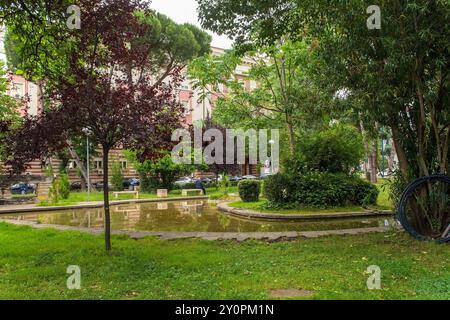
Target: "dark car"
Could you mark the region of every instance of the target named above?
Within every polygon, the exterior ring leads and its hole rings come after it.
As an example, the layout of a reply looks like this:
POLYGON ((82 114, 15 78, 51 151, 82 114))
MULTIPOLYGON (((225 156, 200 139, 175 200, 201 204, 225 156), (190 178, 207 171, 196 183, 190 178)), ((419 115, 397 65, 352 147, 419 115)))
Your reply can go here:
POLYGON ((18 183, 11 186, 10 190, 12 194, 27 194, 34 193, 36 188, 34 184, 24 183, 18 183))
POLYGON ((140 180, 135 178, 130 178, 132 179, 127 179, 123 181, 123 188, 128 189, 132 187, 139 186, 140 184, 140 180))
POLYGON ((79 181, 71 183, 70 187, 72 191, 80 191, 82 188, 82 183, 79 181))
MULTIPOLYGON (((102 190, 103 188, 103 182, 98 182, 93 184, 96 189, 98 190, 102 190)), ((108 187, 111 191, 113 187, 111 183, 108 183, 108 187)))

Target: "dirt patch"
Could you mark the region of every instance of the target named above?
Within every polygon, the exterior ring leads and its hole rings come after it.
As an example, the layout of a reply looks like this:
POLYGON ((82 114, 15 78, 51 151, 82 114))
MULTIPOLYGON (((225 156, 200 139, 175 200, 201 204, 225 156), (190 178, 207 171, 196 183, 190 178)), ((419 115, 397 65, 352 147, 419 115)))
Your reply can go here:
POLYGON ((269 296, 273 298, 286 298, 305 297, 312 297, 314 293, 315 292, 303 289, 290 288, 288 289, 273 289, 269 290, 269 296))

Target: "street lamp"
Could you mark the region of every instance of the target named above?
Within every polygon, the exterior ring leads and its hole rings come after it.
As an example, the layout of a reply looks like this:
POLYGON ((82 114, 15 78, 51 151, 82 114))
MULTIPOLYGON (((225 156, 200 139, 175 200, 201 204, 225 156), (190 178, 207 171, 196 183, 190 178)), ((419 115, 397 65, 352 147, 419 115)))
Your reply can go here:
POLYGON ((82 130, 85 135, 86 135, 86 149, 87 173, 87 201, 91 200, 90 199, 90 152, 89 135, 91 134, 91 130, 87 128, 85 128, 82 130))
POLYGON ((273 146, 275 143, 276 142, 272 139, 268 141, 271 146, 271 150, 270 165, 270 170, 272 175, 274 173, 274 169, 273 167, 274 163, 273 158, 273 149, 272 151, 273 146))
POLYGON ((384 179, 385 163, 385 147, 384 130, 382 126, 381 131, 381 153, 382 157, 381 166, 381 175, 384 179))

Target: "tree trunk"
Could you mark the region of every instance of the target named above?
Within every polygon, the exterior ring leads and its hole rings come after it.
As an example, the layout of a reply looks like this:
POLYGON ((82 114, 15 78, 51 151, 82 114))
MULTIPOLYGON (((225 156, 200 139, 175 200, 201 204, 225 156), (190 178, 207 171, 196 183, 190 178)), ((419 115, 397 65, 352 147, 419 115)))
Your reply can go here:
POLYGON ((369 162, 370 164, 370 179, 371 183, 376 183, 378 182, 377 178, 378 164, 378 123, 376 123, 375 126, 375 137, 373 138, 372 145, 372 149, 369 162))
POLYGON ((390 138, 390 147, 391 145, 390 152, 388 158, 388 169, 391 174, 393 172, 395 168, 394 163, 395 153, 396 153, 392 138, 391 140, 390 138))
POLYGON ((442 154, 442 157, 440 165, 440 173, 445 174, 450 174, 449 169, 449 155, 450 135, 450 126, 447 130, 447 133, 445 137, 442 154))
POLYGON ((289 136, 290 152, 293 157, 295 153, 295 135, 294 128, 292 124, 292 123, 289 122, 287 123, 289 136))
POLYGON ((421 86, 421 82, 419 77, 417 77, 417 95, 419 103, 419 110, 417 124, 418 146, 418 150, 417 159, 419 167, 420 172, 420 176, 428 176, 429 172, 427 163, 425 159, 427 151, 425 146, 426 116, 424 96, 422 92, 421 86))
POLYGON ((109 196, 108 176, 108 172, 109 148, 103 146, 103 182, 104 204, 104 211, 105 215, 104 216, 105 238, 105 245, 106 251, 111 251, 111 236, 110 219, 109 196))
POLYGON ((401 172, 403 176, 406 181, 409 181, 409 177, 410 173, 409 164, 405 150, 401 141, 398 125, 391 125, 391 131, 392 131, 394 147, 399 161, 399 167, 401 172))
POLYGON ((371 183, 377 183, 378 159, 378 142, 376 138, 375 137, 372 143, 372 152, 370 156, 370 177, 371 183))
POLYGON ((360 128, 363 139, 364 148, 365 152, 366 158, 364 161, 364 169, 367 180, 371 181, 370 171, 370 167, 369 162, 370 164, 370 159, 369 144, 368 144, 366 132, 363 120, 362 119, 361 114, 359 115, 360 119, 360 128))
POLYGON ((37 80, 36 85, 37 83, 37 114, 39 115, 43 112, 44 106, 44 89, 43 91, 44 84, 43 80, 37 80))

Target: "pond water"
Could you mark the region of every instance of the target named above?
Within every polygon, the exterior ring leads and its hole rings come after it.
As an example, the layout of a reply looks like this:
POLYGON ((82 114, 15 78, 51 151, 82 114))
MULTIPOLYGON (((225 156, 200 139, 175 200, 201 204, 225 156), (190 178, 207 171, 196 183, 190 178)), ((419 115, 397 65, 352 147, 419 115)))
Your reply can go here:
MULTIPOLYGON (((294 222, 286 221, 280 222, 256 220, 250 220, 229 216, 220 212, 214 205, 202 200, 195 200, 191 201, 130 204, 111 206, 111 226, 113 230, 167 231, 206 232, 273 232, 296 231, 330 230, 384 226, 386 218, 357 218, 321 221, 294 222)), ((35 221, 46 224, 66 225, 93 228, 103 228, 104 214, 102 207, 97 209, 83 209, 47 212, 37 214, 15 215, 0 216, 0 219, 11 219, 35 221)))

